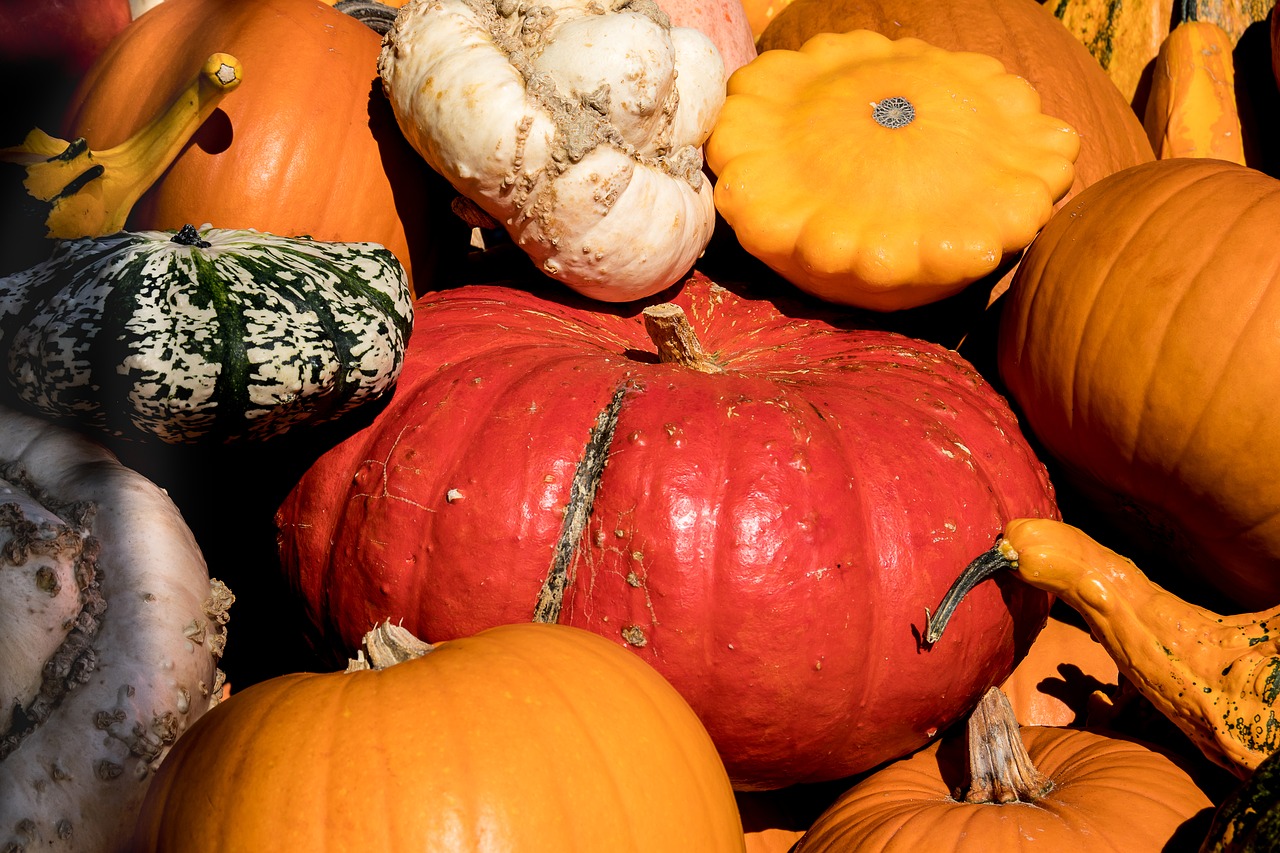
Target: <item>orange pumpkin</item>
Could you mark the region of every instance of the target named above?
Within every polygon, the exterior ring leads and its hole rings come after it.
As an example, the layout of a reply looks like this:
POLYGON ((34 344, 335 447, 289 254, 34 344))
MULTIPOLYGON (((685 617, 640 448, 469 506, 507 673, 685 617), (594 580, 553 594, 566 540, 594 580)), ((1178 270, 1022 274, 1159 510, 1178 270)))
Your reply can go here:
POLYGON ((1179 580, 1179 571, 1253 611, 1280 601, 1280 450, 1271 439, 1280 429, 1280 353, 1274 332, 1280 323, 1280 256, 1274 226, 1280 219, 1280 181, 1252 169, 1206 157, 1155 161, 1115 174, 1089 187, 1052 218, 1024 256, 1003 311, 998 350, 1000 375, 1043 448, 1061 462, 1061 479, 1083 490, 1095 508, 1164 559, 1164 572, 1154 579, 1167 585, 1179 580))
POLYGON ((112 42, 87 74, 74 97, 65 122, 64 138, 83 137, 97 151, 122 143, 168 104, 204 59, 218 50, 235 55, 245 66, 245 83, 208 119, 166 173, 136 205, 127 225, 132 230, 176 230, 187 224, 256 229, 286 236, 307 235, 322 241, 375 242, 390 248, 415 277, 415 290, 427 289, 434 253, 427 193, 431 173, 401 135, 377 81, 378 34, 319 0, 166 0, 142 15, 112 42))
POLYGON ((434 853, 520 851, 609 851, 613 853, 743 852, 744 836, 727 775, 704 728, 682 698, 648 665, 616 643, 570 626, 527 624, 505 626, 433 646, 417 642, 408 632, 385 623, 365 639, 373 669, 354 665, 346 672, 282 675, 234 693, 179 740, 153 780, 138 820, 133 851, 317 851, 430 850, 434 853))
POLYGON ((1064 726, 1084 723, 1091 697, 1097 690, 1109 695, 1118 689, 1118 667, 1106 650, 1077 619, 1069 619, 1058 613, 1056 605, 1045 626, 1033 642, 1026 655, 1001 687, 1010 700, 1019 721, 1026 725, 1047 726, 1064 726))
POLYGON ((1073 728, 1019 727, 1005 696, 993 687, 969 720, 968 736, 944 740, 886 767, 856 784, 821 815, 797 845, 795 853, 846 853, 853 849, 867 853, 915 853, 922 850, 945 850, 960 853, 1036 851, 1040 853, 1121 853, 1195 848, 1207 827, 1213 803, 1184 769, 1169 756, 1137 742, 1073 728))

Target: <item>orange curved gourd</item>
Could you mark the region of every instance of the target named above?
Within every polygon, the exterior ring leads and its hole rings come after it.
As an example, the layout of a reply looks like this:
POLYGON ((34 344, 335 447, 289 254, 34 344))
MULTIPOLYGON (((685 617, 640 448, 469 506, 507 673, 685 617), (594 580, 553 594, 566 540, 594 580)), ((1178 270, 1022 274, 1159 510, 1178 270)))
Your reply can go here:
POLYGON ((1144 125, 1156 154, 1163 159, 1178 157, 1209 157, 1246 165, 1242 130, 1236 102, 1231 39, 1222 28, 1211 22, 1188 21, 1177 26, 1162 43, 1154 64, 1151 87, 1144 114, 1144 125))
POLYGON ((930 619, 925 632, 926 643, 937 643, 963 595, 986 579, 1007 570, 1032 587, 1052 593, 1078 611, 1125 677, 1143 697, 1187 735, 1206 757, 1245 779, 1267 758, 1280 748, 1280 723, 1275 706, 1280 689, 1280 644, 1273 633, 1280 608, 1233 615, 1219 614, 1178 597, 1152 581, 1129 560, 1092 539, 1087 533, 1061 522, 1017 518, 1008 523, 998 544, 967 566, 930 619))

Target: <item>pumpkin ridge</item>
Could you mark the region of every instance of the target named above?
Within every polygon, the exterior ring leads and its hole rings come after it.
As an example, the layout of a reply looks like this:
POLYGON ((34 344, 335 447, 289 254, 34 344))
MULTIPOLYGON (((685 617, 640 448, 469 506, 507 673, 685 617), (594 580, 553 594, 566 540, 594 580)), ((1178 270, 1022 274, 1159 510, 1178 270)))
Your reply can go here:
MULTIPOLYGON (((1206 220, 1203 224, 1217 229, 1220 233, 1209 234, 1207 228, 1196 235, 1197 239, 1213 245, 1223 242, 1242 230, 1238 227, 1242 221, 1252 217, 1256 202, 1249 204, 1243 204, 1236 210, 1233 218, 1226 220, 1216 217, 1206 220)), ((1218 392, 1216 387, 1209 396, 1187 395, 1191 400, 1198 400, 1202 408, 1194 426, 1186 431, 1183 445, 1175 454, 1170 447, 1162 451, 1171 458, 1182 459, 1182 452, 1193 440, 1206 414, 1210 412, 1218 392)), ((1214 260, 1211 254, 1205 254, 1196 270, 1185 279, 1189 283, 1179 295, 1170 315, 1171 321, 1181 308, 1183 301, 1197 290, 1195 282, 1208 270, 1211 274, 1214 260)), ((1225 338, 1231 341, 1230 347, 1223 357, 1223 363, 1230 362, 1245 339, 1242 331, 1222 330, 1225 338)), ((1134 446, 1128 455, 1129 460, 1134 459, 1136 447, 1150 446, 1149 439, 1144 440, 1141 435, 1142 418, 1149 413, 1144 409, 1139 412, 1140 419, 1134 430, 1134 446)), ((1171 342, 1171 336, 1162 334, 1160 349, 1149 370, 1149 376, 1157 373, 1157 366, 1165 355, 1167 345, 1171 342)), ((1189 195, 1196 184, 1211 180, 1210 175, 1202 175, 1184 186, 1178 195, 1189 195)), ((1254 279, 1262 285, 1259 300, 1265 295, 1266 285, 1272 277, 1254 279)), ((1280 254, 1276 254, 1272 270, 1280 267, 1280 254)), ((1206 195, 1210 200, 1216 193, 1210 188, 1206 195)), ((1255 315, 1247 315, 1244 328, 1255 315)), ((1146 219, 1143 224, 1150 226, 1152 220, 1146 219)), ((1246 294, 1238 293, 1235 298, 1242 298, 1246 294)), ((1143 387, 1150 387, 1149 381, 1143 387)))
POLYGON ((554 549, 552 562, 535 604, 532 618, 534 622, 558 622, 565 591, 572 579, 568 569, 578 549, 578 545, 589 524, 593 502, 601 480, 617 425, 623 400, 628 390, 636 386, 629 382, 624 382, 616 388, 609 402, 599 413, 592 428, 572 480, 562 528, 554 549))

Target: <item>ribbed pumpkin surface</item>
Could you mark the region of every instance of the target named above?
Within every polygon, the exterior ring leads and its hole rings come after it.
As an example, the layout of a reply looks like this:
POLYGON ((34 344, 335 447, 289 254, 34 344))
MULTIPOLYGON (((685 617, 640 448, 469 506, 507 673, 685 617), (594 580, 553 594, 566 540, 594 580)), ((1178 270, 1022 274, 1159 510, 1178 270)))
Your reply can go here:
POLYGON ((972 556, 988 548, 1005 521, 1019 514, 1056 515, 1048 479, 1004 403, 969 365, 947 350, 897 335, 841 329, 821 319, 784 316, 773 303, 694 279, 674 297, 723 372, 707 373, 658 361, 636 306, 607 311, 501 287, 467 286, 419 300, 414 333, 395 395, 371 426, 323 456, 302 479, 278 513, 283 564, 327 635, 353 645, 372 622, 390 617, 428 640, 464 636, 489 625, 538 619, 577 625, 625 643, 664 674, 700 712, 738 785, 759 788, 848 775, 923 745, 1011 670, 1016 650, 1042 622, 1047 599, 1018 589, 981 588, 953 643, 919 654, 925 603, 936 601, 972 556))
MULTIPOLYGON (((1140 525, 1152 547, 1252 611, 1280 601, 1280 452, 1272 438, 1280 432, 1280 353, 1275 334, 1280 322, 1280 253, 1274 227, 1280 219, 1280 181, 1248 168, 1216 160, 1176 158, 1138 166, 1090 187, 1050 221, 1026 254, 1009 294, 999 341, 1000 373, 1033 431, 1048 450, 1119 519, 1140 525)), ((1153 579, 1167 584, 1170 576, 1148 560, 1153 579)))
POLYGON ((1185 848, 1169 845, 1182 825, 1213 806, 1185 770, 1166 755, 1142 744, 1083 730, 1049 727, 1023 727, 1021 734, 1035 768, 1053 780, 1054 788, 1035 803, 973 804, 955 799, 955 789, 966 786, 967 756, 953 743, 935 744, 874 774, 852 788, 821 815, 795 848, 796 853, 912 853, 926 849, 943 849, 957 853, 1037 851, 1044 853, 1132 853, 1185 848))

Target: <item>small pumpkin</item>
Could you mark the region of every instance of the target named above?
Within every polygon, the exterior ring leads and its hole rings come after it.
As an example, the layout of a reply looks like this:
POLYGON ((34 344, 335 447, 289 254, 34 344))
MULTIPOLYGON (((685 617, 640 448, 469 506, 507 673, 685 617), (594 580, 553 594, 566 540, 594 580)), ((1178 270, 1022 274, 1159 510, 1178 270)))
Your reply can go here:
POLYGON ((211 54, 222 51, 239 58, 247 72, 244 84, 224 101, 137 204, 125 226, 133 231, 178 230, 185 224, 212 223, 282 235, 306 235, 325 242, 372 242, 387 247, 408 271, 417 293, 428 290, 450 221, 439 216, 435 196, 439 186, 399 132, 377 80, 378 35, 358 21, 317 0, 166 0, 143 13, 115 39, 86 75, 67 108, 61 136, 86 139, 91 150, 107 150, 131 138, 185 87, 191 73, 211 54))
POLYGON ((412 321, 411 296, 405 271, 388 249, 372 244, 325 243, 243 230, 187 227, 177 232, 121 232, 95 239, 57 241, 50 259, 28 270, 0 279, 0 344, 12 389, 19 399, 47 416, 71 419, 129 437, 156 437, 170 443, 267 439, 299 425, 334 419, 389 390, 398 374, 412 321))
POLYGON ((1144 114, 1144 125, 1158 157, 1210 157, 1246 165, 1243 137, 1236 102, 1231 39, 1222 28, 1211 22, 1188 21, 1177 26, 1162 43, 1154 64, 1151 87, 1144 114))
POLYGON ((685 276, 709 241, 714 225, 712 190, 702 171, 701 147, 724 100, 724 63, 711 40, 698 30, 674 26, 653 3, 568 0, 552 6, 446 0, 407 6, 386 39, 377 66, 403 134, 429 164, 498 223, 545 274, 582 293, 604 301, 630 301, 656 293, 685 276))
POLYGON ((729 780, 705 730, 685 701, 652 668, 611 641, 568 626, 524 624, 504 626, 432 646, 416 640, 403 629, 386 622, 370 632, 364 653, 344 672, 286 674, 237 691, 182 738, 155 778, 140 811, 133 848, 138 853, 195 853, 210 850, 430 850, 445 853, 498 853, 515 850, 606 850, 621 853, 743 852, 743 834, 729 780))
POLYGON ((231 591, 210 576, 203 555, 178 509, 166 493, 86 436, 6 408, 0 408, 0 697, 0 849, 72 853, 126 853, 134 817, 159 766, 176 739, 219 700, 225 679, 217 667, 225 644, 231 591))
POLYGON ((998 348, 999 373, 1028 426, 1069 479, 1106 518, 1162 556, 1161 572, 1179 572, 1252 608, 1280 603, 1280 456, 1264 437, 1279 431, 1280 357, 1273 332, 1280 319, 1280 245, 1272 238, 1280 213, 1280 181, 1243 166, 1206 158, 1180 158, 1141 165, 1112 175, 1086 189, 1051 219, 1023 258, 1002 314, 998 348))
POLYGON ((898 853, 934 848, 965 853, 983 853, 990 850, 1119 853, 1184 849, 1189 837, 1204 833, 1196 821, 1213 809, 1211 800, 1180 765, 1168 755, 1137 742, 1072 728, 1020 726, 1005 696, 993 686, 970 715, 966 734, 944 740, 875 772, 852 787, 821 815, 794 848, 795 853, 845 853, 851 851, 898 853))
POLYGON ((762 789, 851 775, 924 744, 1009 671, 1043 620, 1048 597, 1003 599, 992 589, 969 631, 970 648, 947 659, 920 654, 916 635, 900 626, 922 616, 905 589, 943 589, 976 547, 986 547, 1012 512, 1056 516, 1052 487, 1008 408, 972 367, 948 350, 888 332, 851 330, 815 315, 813 303, 781 305, 741 284, 728 287, 695 276, 663 303, 612 307, 556 295, 535 283, 459 287, 419 300, 405 366, 393 395, 368 427, 322 455, 299 480, 277 512, 281 563, 316 626, 337 646, 354 646, 373 620, 390 617, 429 640, 466 636, 491 625, 536 620, 576 625, 625 644, 666 676, 702 716, 738 788, 762 789), (892 715, 872 711, 872 698, 894 706, 892 715))
POLYGON ((925 638, 928 643, 937 643, 960 600, 981 581, 1009 570, 1028 585, 1054 594, 1079 612, 1118 667, 1120 673, 1210 759, 1243 779, 1280 747, 1280 725, 1275 706, 1280 690, 1280 644, 1274 633, 1280 609, 1224 616, 1186 601, 1154 583, 1129 560, 1102 545, 1077 528, 1053 520, 1021 519, 1010 522, 996 546, 970 563, 930 619, 925 638))
POLYGON ((706 146, 708 165, 716 175, 715 203, 743 247, 803 290, 832 302, 883 311, 914 307, 951 296, 1005 264, 1030 242, 1072 183, 1080 141, 1073 128, 1040 111, 1040 98, 1033 88, 988 55, 942 50, 913 37, 892 40, 869 29, 814 36, 797 50, 769 50, 730 77, 726 102, 706 146))

